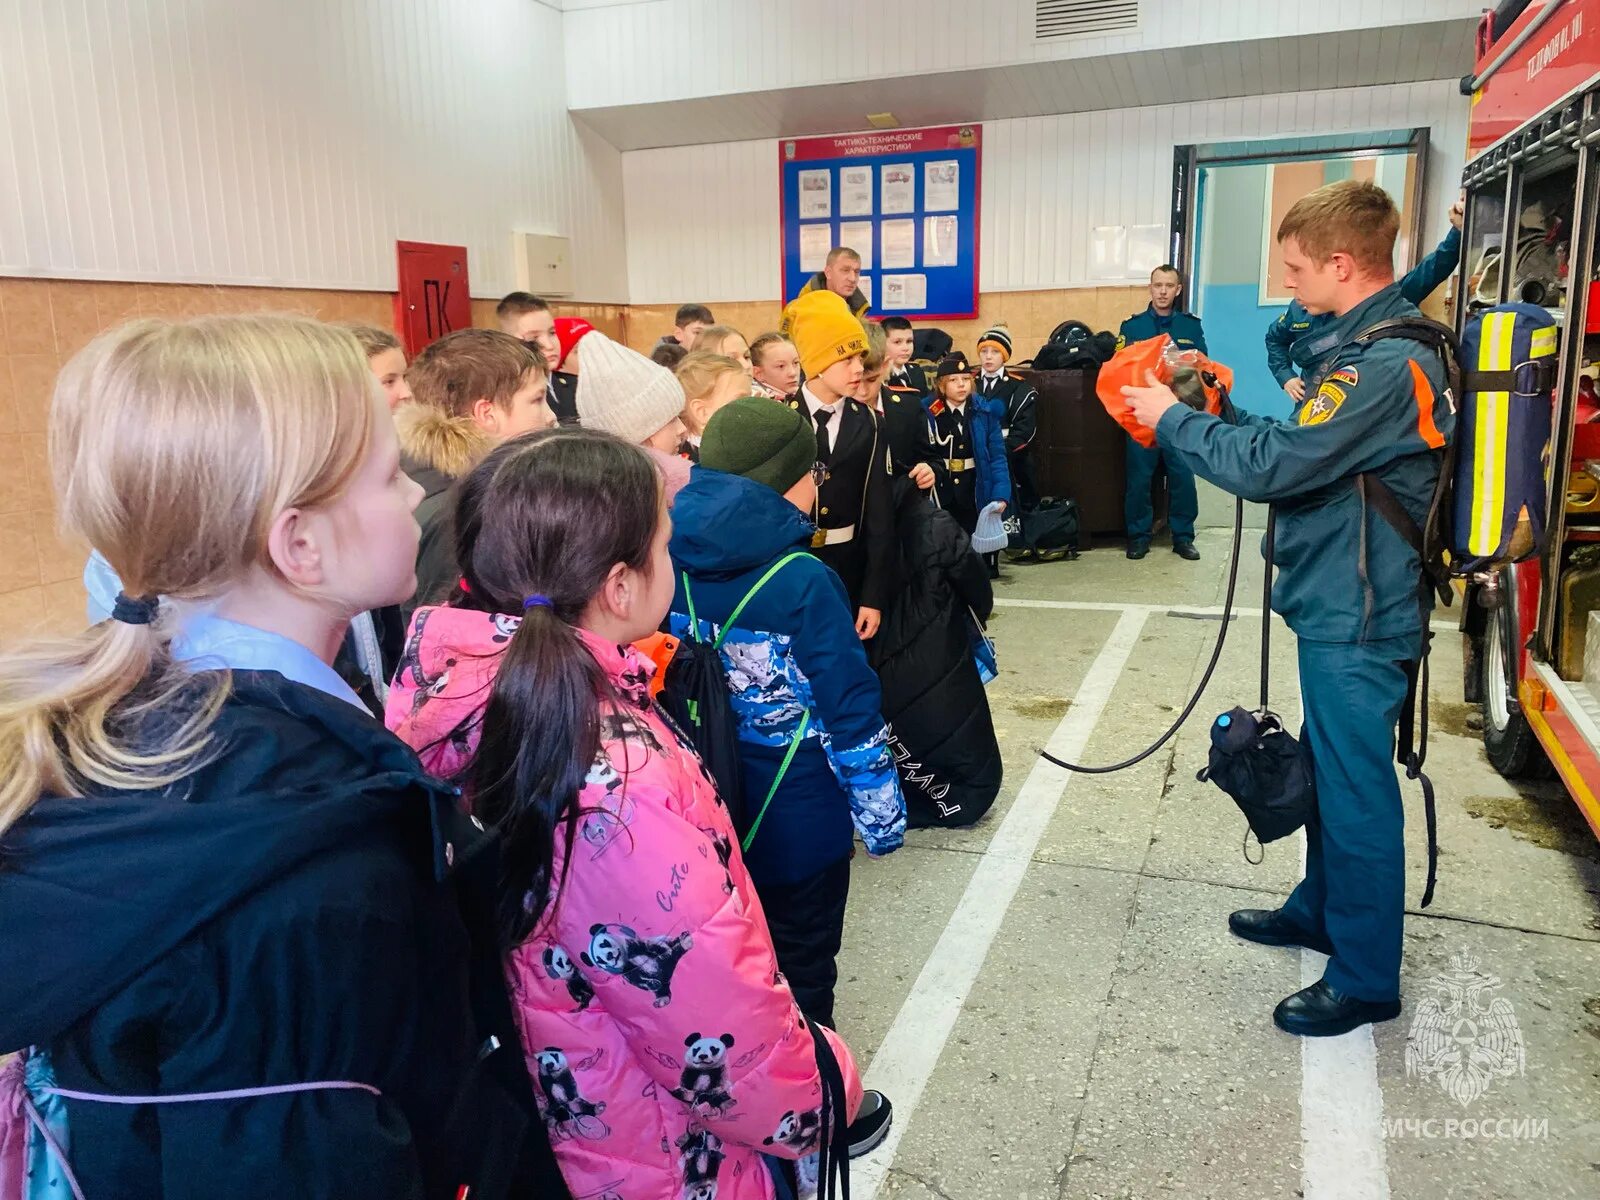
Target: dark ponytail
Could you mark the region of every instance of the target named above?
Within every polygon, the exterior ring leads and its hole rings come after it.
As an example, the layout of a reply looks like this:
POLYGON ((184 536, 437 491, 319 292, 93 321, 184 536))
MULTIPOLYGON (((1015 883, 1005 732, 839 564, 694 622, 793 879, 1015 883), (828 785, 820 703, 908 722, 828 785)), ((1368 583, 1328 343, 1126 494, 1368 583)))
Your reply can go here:
POLYGON ((463 481, 458 498, 456 546, 466 588, 454 601, 460 606, 523 616, 497 668, 469 778, 476 812, 497 827, 502 837, 502 884, 498 907, 502 944, 509 950, 527 939, 540 922, 562 882, 552 878, 557 836, 569 861, 576 834, 579 792, 600 748, 600 707, 611 698, 609 683, 574 628, 616 563, 647 570, 660 516, 661 482, 656 467, 640 448, 604 433, 568 427, 520 437, 497 448, 463 481))

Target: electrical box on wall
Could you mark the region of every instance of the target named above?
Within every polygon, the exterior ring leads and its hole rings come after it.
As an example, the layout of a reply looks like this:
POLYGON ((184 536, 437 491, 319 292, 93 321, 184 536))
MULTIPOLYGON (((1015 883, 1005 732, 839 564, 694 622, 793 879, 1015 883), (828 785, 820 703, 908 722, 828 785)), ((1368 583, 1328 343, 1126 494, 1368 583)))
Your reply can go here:
POLYGON ((570 238, 522 232, 513 232, 513 255, 518 289, 542 296, 571 296, 573 289, 570 255, 570 238))

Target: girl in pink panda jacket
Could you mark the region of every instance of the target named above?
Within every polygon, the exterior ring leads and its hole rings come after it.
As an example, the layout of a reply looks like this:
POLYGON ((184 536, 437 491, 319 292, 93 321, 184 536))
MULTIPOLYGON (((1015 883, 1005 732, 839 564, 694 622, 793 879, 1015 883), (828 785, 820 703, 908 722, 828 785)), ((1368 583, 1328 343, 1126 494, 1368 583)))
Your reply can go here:
MULTIPOLYGON (((419 608, 387 710, 387 725, 419 752, 426 767, 463 787, 475 815, 499 831, 503 858, 499 926, 526 1061, 561 1170, 574 1196, 620 1192, 632 1200, 764 1200, 788 1194, 792 1163, 819 1150, 824 1087, 813 1036, 780 973, 763 912, 739 851, 733 823, 700 761, 649 697, 654 665, 630 644, 658 630, 673 597, 674 575, 667 549, 671 528, 658 471, 642 449, 597 431, 565 427, 515 439, 495 449, 464 482, 455 521, 462 584, 450 606, 419 608)), ((840 1070, 846 1122, 856 1117, 863 1098, 854 1059, 837 1034, 817 1027, 840 1070)))

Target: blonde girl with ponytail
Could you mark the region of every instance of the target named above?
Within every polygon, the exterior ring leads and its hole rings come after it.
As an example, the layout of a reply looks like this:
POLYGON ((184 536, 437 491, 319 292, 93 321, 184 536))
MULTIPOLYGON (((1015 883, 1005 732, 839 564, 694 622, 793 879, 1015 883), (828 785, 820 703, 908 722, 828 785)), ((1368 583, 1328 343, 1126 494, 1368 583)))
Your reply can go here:
POLYGON ((475 1065, 484 1038, 468 1007, 469 936, 449 877, 483 839, 405 747, 375 723, 330 664, 353 614, 403 600, 413 591, 419 490, 403 473, 387 404, 352 333, 307 319, 261 316, 135 322, 100 336, 61 371, 50 416, 50 458, 61 524, 99 550, 122 584, 110 619, 69 640, 8 647, 0 663, 0 1054, 19 1050, 0 1085, 50 1137, 43 1154, 79 1195, 424 1197, 480 1188, 497 1152, 514 1144, 475 1065))

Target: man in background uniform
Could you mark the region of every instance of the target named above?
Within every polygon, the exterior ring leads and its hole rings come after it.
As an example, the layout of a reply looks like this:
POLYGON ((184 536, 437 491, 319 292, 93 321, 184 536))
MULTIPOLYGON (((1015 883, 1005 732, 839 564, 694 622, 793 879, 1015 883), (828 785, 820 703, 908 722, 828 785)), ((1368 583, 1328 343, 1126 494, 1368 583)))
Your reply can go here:
MULTIPOLYGON (((1194 543, 1198 499, 1192 472, 1180 458, 1164 455, 1160 448, 1145 449, 1129 435, 1126 453, 1125 519, 1128 559, 1143 559, 1148 552, 1154 524, 1152 485, 1158 469, 1164 465, 1168 484, 1168 517, 1174 553, 1191 562, 1201 557, 1194 543)), ((1208 352, 1200 319, 1175 307, 1184 287, 1181 274, 1169 263, 1154 269, 1149 282, 1150 306, 1121 323, 1117 347, 1167 334, 1178 348, 1208 352)))
POLYGON ((1423 645, 1431 602, 1416 549, 1368 499, 1384 487, 1419 527, 1424 526, 1454 417, 1444 369, 1431 350, 1402 337, 1353 346, 1355 335, 1383 320, 1420 316, 1393 280, 1392 254, 1399 220, 1393 201, 1375 184, 1347 180, 1318 189, 1293 206, 1277 231, 1291 289, 1310 315, 1329 314, 1339 346, 1289 421, 1281 422, 1240 412, 1238 426, 1187 407, 1151 375, 1148 387, 1123 389, 1137 420, 1156 431, 1163 451, 1229 492, 1277 507, 1274 607, 1297 636, 1305 745, 1313 759, 1318 810, 1307 826, 1306 876, 1281 909, 1235 911, 1229 925, 1239 937, 1269 945, 1303 945, 1331 955, 1322 979, 1279 1003, 1273 1017, 1280 1028, 1301 1036, 1331 1036, 1398 1015, 1405 897, 1403 815, 1394 759, 1397 724, 1423 645))

